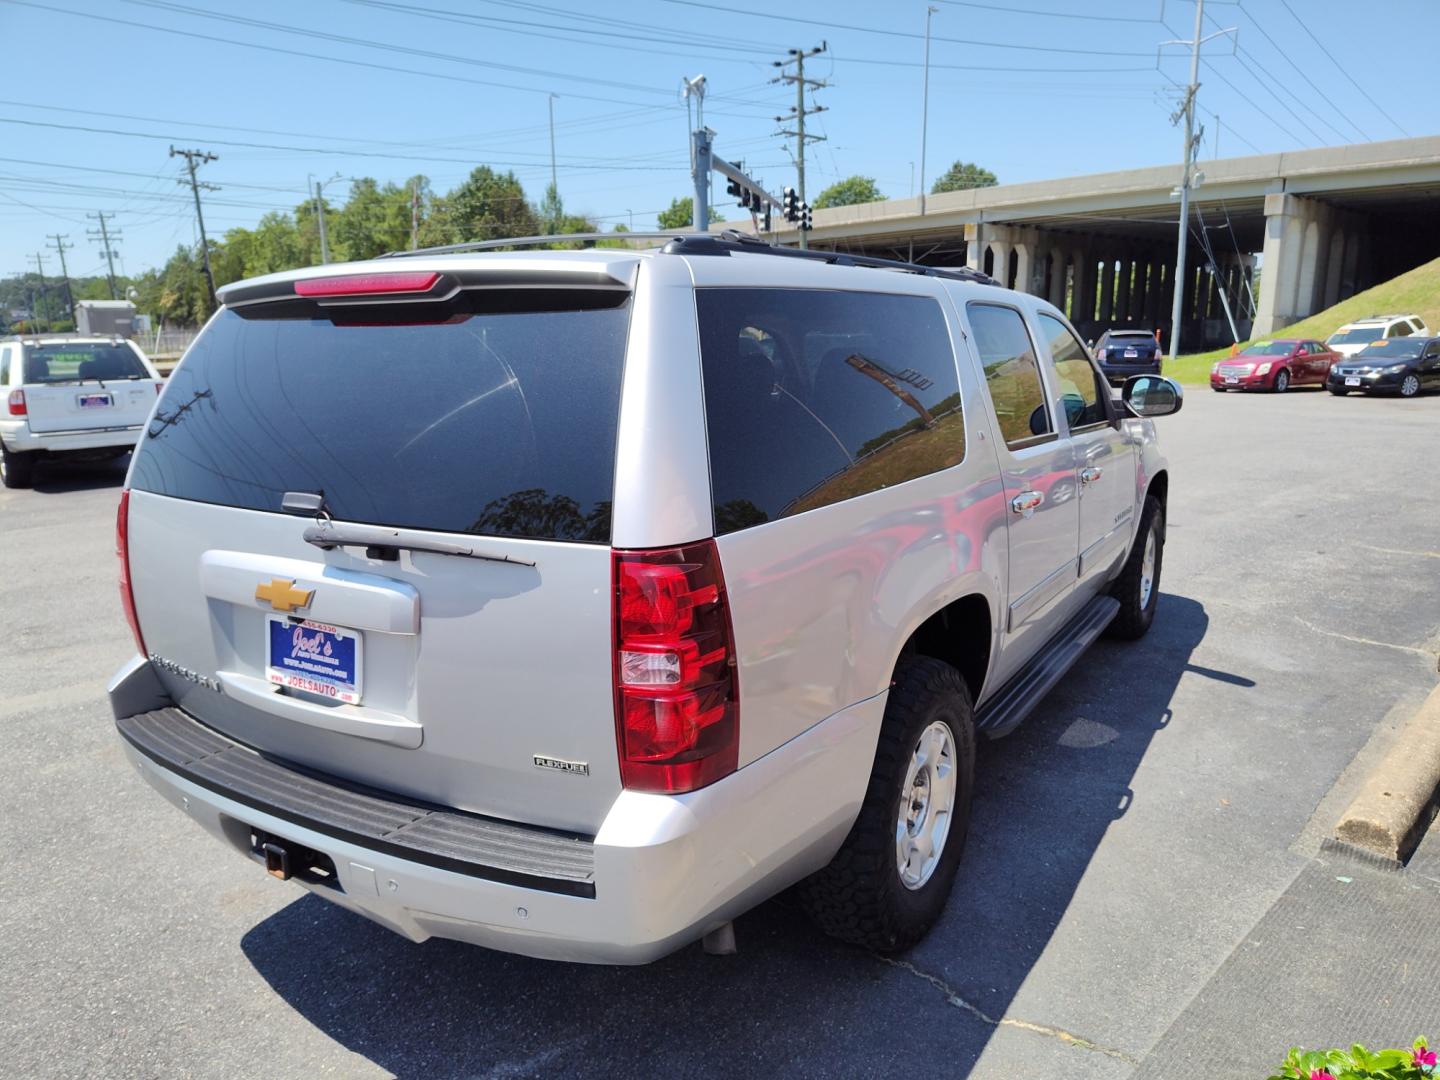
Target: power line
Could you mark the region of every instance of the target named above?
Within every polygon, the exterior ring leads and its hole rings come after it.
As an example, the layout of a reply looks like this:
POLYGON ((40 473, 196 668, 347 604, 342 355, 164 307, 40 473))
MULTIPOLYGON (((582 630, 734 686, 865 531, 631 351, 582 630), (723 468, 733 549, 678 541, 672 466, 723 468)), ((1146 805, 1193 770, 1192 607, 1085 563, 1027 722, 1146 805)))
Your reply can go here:
MULTIPOLYGON (((324 154, 355 157, 364 157, 425 162, 440 162, 475 165, 475 158, 457 158, 399 154, 339 148, 311 147, 219 139, 208 139, 217 145, 256 149, 287 151, 305 154, 324 154)), ((168 142, 183 137, 172 134, 159 134, 83 125, 73 125, 0 116, 0 123, 158 140, 168 142)), ((596 163, 561 163, 564 167, 577 169, 600 168, 606 171, 675 171, 658 166, 611 164, 602 159, 597 159, 596 163)), ((544 163, 532 161, 524 162, 490 160, 488 164, 507 167, 535 167, 544 163)), ((15 0, 0 0, 0 2, 15 2, 15 0)))
MULTIPOLYGON (((661 0, 663 2, 724 12, 730 14, 784 21, 833 29, 842 29, 885 36, 921 40, 925 35, 917 33, 840 23, 829 20, 811 19, 762 11, 738 9, 732 6, 693 0, 661 0)), ((950 43, 1025 51, 1124 57, 1151 56, 1148 52, 1118 51, 1042 46, 1017 43, 937 36, 932 40, 950 43)))
MULTIPOLYGON (((1237 54, 1231 58, 1252 76, 1252 82, 1264 90, 1308 132, 1323 146, 1326 138, 1313 127, 1283 99, 1279 95, 1264 79, 1261 72, 1249 65, 1244 58, 1237 54)), ((1212 71, 1216 70, 1213 62, 1206 60, 1204 65, 1212 71)))
MULTIPOLYGON (((124 170, 46 161, 0 157, 0 162, 30 165, 42 167, 63 169, 69 171, 83 171, 135 177, 151 180, 164 178, 164 174, 153 174, 130 170, 124 170)), ((301 189, 267 185, 261 185, 227 182, 227 186, 250 190, 303 194, 301 189)))
MULTIPOLYGON (((232 46, 296 57, 307 60, 318 60, 363 68, 532 93, 549 93, 546 89, 479 79, 447 73, 407 68, 350 58, 339 57, 240 40, 97 14, 93 12, 80 12, 39 3, 34 0, 0 0, 4 3, 38 9, 91 21, 101 21, 232 46)), ((631 106, 641 106, 647 103, 573 92, 568 97, 631 106)))
POLYGON ((1205 64, 1223 83, 1229 87, 1251 108, 1268 120, 1294 142, 1303 145, 1308 145, 1305 140, 1300 138, 1268 112, 1261 108, 1257 103, 1210 62, 1206 59, 1205 64))
POLYGON ((1258 21, 1250 10, 1242 7, 1242 12, 1255 28, 1296 72, 1330 107, 1366 141, 1373 141, 1367 133, 1347 115, 1340 108, 1306 72, 1291 57, 1288 50, 1275 40, 1258 21))
POLYGON ((1002 12, 1008 14, 1017 14, 1039 16, 1049 18, 1063 18, 1101 22, 1141 24, 1155 23, 1159 21, 1156 17, 1143 18, 1137 17, 1096 15, 1087 13, 1055 11, 1021 8, 1004 5, 977 2, 977 0, 936 0, 944 5, 1002 12))
MULTIPOLYGON (((788 49, 788 59, 772 62, 782 72, 773 82, 793 84, 796 91, 796 104, 790 108, 788 116, 775 116, 777 124, 792 118, 797 126, 794 131, 783 129, 779 133, 795 139, 795 156, 798 181, 798 197, 801 204, 806 204, 805 150, 807 142, 824 142, 826 137, 805 132, 805 117, 825 111, 825 106, 816 105, 806 108, 805 91, 807 87, 817 90, 829 86, 824 80, 806 79, 804 68, 805 59, 825 53, 827 44, 823 43, 817 47, 807 50, 802 47, 788 49), (784 71, 792 62, 797 69, 794 74, 784 71)), ((799 247, 807 248, 807 229, 803 227, 798 230, 799 247)))
POLYGON ((1296 12, 1287 0, 1279 0, 1282 4, 1321 51, 1380 113, 1406 137, 1410 134, 1383 109, 1380 105, 1354 78, 1349 72, 1348 67, 1335 58, 1296 12))

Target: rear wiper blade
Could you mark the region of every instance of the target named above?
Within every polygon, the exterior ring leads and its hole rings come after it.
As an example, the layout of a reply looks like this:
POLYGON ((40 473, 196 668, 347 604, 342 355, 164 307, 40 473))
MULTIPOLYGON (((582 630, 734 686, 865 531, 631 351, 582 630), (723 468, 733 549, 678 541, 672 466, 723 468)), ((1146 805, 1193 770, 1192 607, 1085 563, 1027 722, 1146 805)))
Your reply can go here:
POLYGON ((532 561, 481 551, 467 543, 433 539, 390 527, 359 524, 336 524, 332 522, 308 526, 302 535, 304 541, 327 551, 337 547, 357 547, 428 552, 531 567, 536 564, 532 561))

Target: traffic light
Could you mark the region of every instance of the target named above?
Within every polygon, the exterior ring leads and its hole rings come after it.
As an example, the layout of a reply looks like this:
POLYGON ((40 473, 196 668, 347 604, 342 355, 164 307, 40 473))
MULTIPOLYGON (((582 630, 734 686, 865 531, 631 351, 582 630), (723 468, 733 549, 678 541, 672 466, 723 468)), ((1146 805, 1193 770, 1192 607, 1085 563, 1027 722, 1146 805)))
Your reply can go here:
POLYGON ((799 207, 798 218, 798 229, 807 232, 813 230, 812 215, 811 209, 808 203, 801 203, 799 207))
POLYGON ((798 193, 794 188, 787 186, 782 189, 782 212, 785 220, 793 223, 799 219, 799 198, 798 193))
POLYGON ((733 179, 728 179, 726 187, 727 195, 738 198, 741 194, 741 188, 738 182, 733 179))

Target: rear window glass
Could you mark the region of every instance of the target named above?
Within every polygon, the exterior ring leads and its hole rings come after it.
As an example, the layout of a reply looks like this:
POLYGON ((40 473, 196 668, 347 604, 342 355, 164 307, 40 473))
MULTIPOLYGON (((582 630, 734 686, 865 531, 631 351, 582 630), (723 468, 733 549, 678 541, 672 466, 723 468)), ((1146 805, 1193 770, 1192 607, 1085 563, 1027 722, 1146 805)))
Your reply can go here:
POLYGON ((29 384, 58 383, 94 379, 105 380, 128 380, 149 378, 148 372, 130 346, 105 343, 57 343, 28 346, 24 353, 23 383, 29 384))
POLYGON ((697 292, 716 533, 721 534, 821 507, 953 466, 965 456, 965 434, 955 357, 939 302, 925 297, 815 290, 716 288, 697 292))
POLYGON ((323 318, 246 318, 224 309, 194 344, 170 381, 138 448, 131 481, 135 488, 181 498, 278 513, 285 491, 322 492, 329 512, 337 520, 466 533, 604 543, 609 539, 619 392, 630 306, 603 309, 474 315, 432 325, 337 325, 323 318))

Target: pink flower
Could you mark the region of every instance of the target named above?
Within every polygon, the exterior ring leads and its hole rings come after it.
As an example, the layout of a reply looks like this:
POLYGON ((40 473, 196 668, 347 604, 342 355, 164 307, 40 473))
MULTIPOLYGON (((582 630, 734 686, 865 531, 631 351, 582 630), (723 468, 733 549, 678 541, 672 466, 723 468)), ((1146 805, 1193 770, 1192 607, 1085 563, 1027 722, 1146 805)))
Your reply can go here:
POLYGON ((1414 1064, 1421 1067, 1432 1066, 1437 1066, 1437 1052, 1424 1048, 1415 1048, 1412 1053, 1414 1064))
POLYGON ((1327 1069, 1323 1069, 1312 1070, 1308 1080, 1337 1080, 1327 1069))

